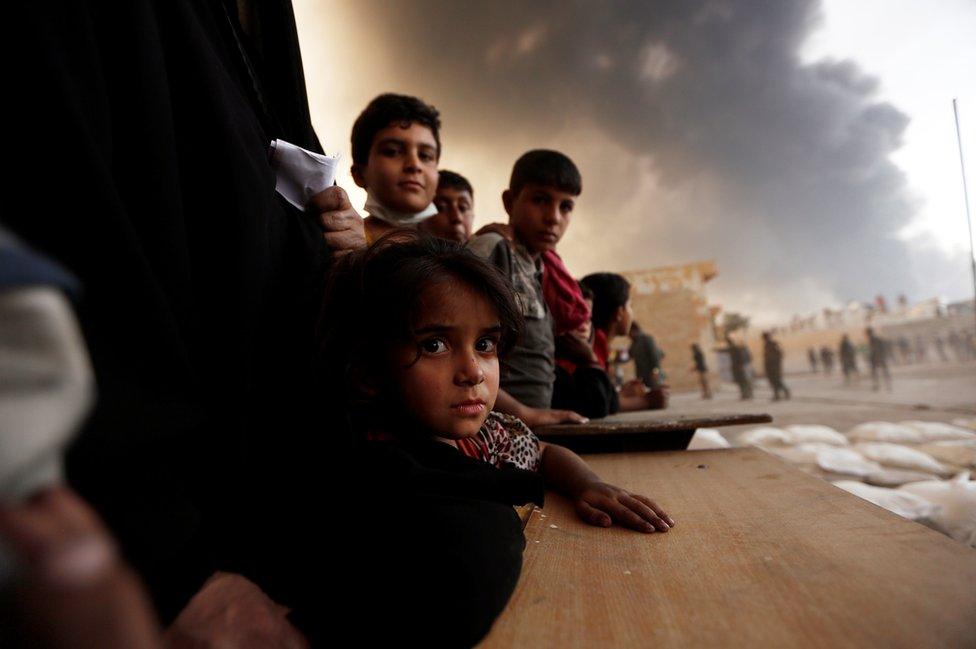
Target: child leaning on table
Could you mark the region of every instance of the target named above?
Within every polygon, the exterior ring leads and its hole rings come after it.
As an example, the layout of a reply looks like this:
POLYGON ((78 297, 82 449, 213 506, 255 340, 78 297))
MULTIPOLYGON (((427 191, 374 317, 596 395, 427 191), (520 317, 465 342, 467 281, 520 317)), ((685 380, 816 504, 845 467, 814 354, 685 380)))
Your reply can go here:
POLYGON ((407 444, 421 438, 438 440, 461 453, 499 467, 541 472, 545 484, 572 499, 579 517, 593 525, 609 527, 613 521, 642 532, 667 531, 675 521, 650 499, 601 481, 578 455, 563 447, 542 442, 518 419, 492 411, 499 390, 499 359, 512 345, 521 331, 521 317, 512 290, 499 271, 458 244, 399 229, 384 236, 367 249, 349 254, 334 271, 326 291, 317 339, 325 372, 344 386, 346 410, 354 433, 364 436, 369 444, 407 444))

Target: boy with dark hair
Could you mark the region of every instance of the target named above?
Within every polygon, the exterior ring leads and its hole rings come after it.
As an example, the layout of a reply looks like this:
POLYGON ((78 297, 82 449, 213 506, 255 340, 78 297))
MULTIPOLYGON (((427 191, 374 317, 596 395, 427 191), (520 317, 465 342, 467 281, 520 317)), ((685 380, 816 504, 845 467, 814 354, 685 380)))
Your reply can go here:
POLYGON ((415 226, 438 212, 432 202, 438 183, 437 165, 441 154, 439 111, 415 97, 387 93, 379 96, 370 102, 354 123, 351 138, 353 162, 351 171, 355 184, 367 190, 367 200, 364 209, 368 214, 364 223, 367 242, 371 242, 392 228, 415 226))
POLYGON ((441 169, 433 205, 437 208, 437 213, 420 224, 417 229, 429 232, 435 236, 464 244, 470 238, 474 219, 473 204, 473 189, 468 180, 456 172, 441 169))
MULTIPOLYGON (((593 292, 592 319, 594 331, 593 349, 598 360, 605 370, 609 368, 610 342, 614 336, 624 336, 629 334, 633 318, 630 299, 630 284, 625 278, 615 273, 592 273, 579 282, 593 292)), ((667 386, 660 385, 648 390, 640 380, 629 382, 621 391, 619 398, 620 411, 624 411, 665 408, 667 404, 668 396, 667 386)))
POLYGON ((555 341, 552 318, 543 293, 543 254, 553 252, 565 232, 582 187, 581 176, 575 164, 565 154, 548 150, 532 150, 520 157, 515 163, 508 188, 502 194, 503 205, 509 216, 509 226, 490 226, 474 237, 469 244, 472 251, 492 262, 508 278, 516 292, 526 324, 523 336, 502 364, 501 383, 496 409, 519 417, 531 427, 568 421, 583 421, 583 417, 574 412, 551 409, 555 368, 555 341))

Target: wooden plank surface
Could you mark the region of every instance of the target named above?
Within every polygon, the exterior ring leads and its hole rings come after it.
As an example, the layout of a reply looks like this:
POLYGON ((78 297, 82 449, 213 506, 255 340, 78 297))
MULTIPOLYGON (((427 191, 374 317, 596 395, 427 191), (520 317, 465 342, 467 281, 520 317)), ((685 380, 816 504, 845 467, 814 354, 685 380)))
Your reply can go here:
POLYGON ((533 430, 541 437, 554 435, 581 436, 617 434, 641 434, 651 432, 679 431, 747 424, 768 423, 772 421, 771 416, 763 413, 747 414, 704 413, 700 415, 676 414, 665 411, 641 411, 617 414, 600 419, 595 419, 585 424, 563 424, 539 427, 533 430))
POLYGON ((666 411, 642 411, 623 413, 583 424, 556 425, 535 428, 536 434, 545 441, 562 445, 582 454, 596 453, 674 450, 684 450, 688 445, 696 429, 746 424, 767 423, 773 420, 768 414, 725 414, 677 415, 666 411))
POLYGON ((567 500, 549 493, 545 510, 533 512, 526 528, 527 546, 521 580, 507 608, 481 647, 686 647, 691 646, 812 647, 976 647, 976 552, 934 531, 901 518, 800 471, 757 449, 730 450, 608 455, 587 458, 604 480, 652 497, 667 508, 678 524, 669 533, 644 535, 620 528, 599 529, 579 522, 567 500))

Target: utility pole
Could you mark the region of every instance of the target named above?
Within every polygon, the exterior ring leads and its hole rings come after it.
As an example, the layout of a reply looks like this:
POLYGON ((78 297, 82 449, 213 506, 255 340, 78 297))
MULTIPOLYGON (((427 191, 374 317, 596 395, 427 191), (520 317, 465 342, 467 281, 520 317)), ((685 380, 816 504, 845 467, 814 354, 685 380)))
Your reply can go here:
POLYGON ((956 97, 953 100, 953 107, 961 167, 966 212, 970 247, 970 259, 973 279, 974 299, 974 318, 976 318, 976 255, 973 248, 973 233, 968 194, 966 174, 960 128, 958 107, 956 97))

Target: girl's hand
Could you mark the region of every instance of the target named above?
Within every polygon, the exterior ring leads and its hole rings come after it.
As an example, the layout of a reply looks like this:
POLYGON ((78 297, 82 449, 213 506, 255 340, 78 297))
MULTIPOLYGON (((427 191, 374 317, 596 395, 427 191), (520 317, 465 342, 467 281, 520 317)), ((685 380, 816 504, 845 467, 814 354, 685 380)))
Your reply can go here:
POLYGON ((674 521, 664 510, 653 501, 645 496, 632 494, 618 487, 597 480, 584 483, 574 500, 576 511, 581 519, 594 526, 608 527, 614 522, 638 531, 649 533, 656 531, 666 532, 675 525, 674 521))

